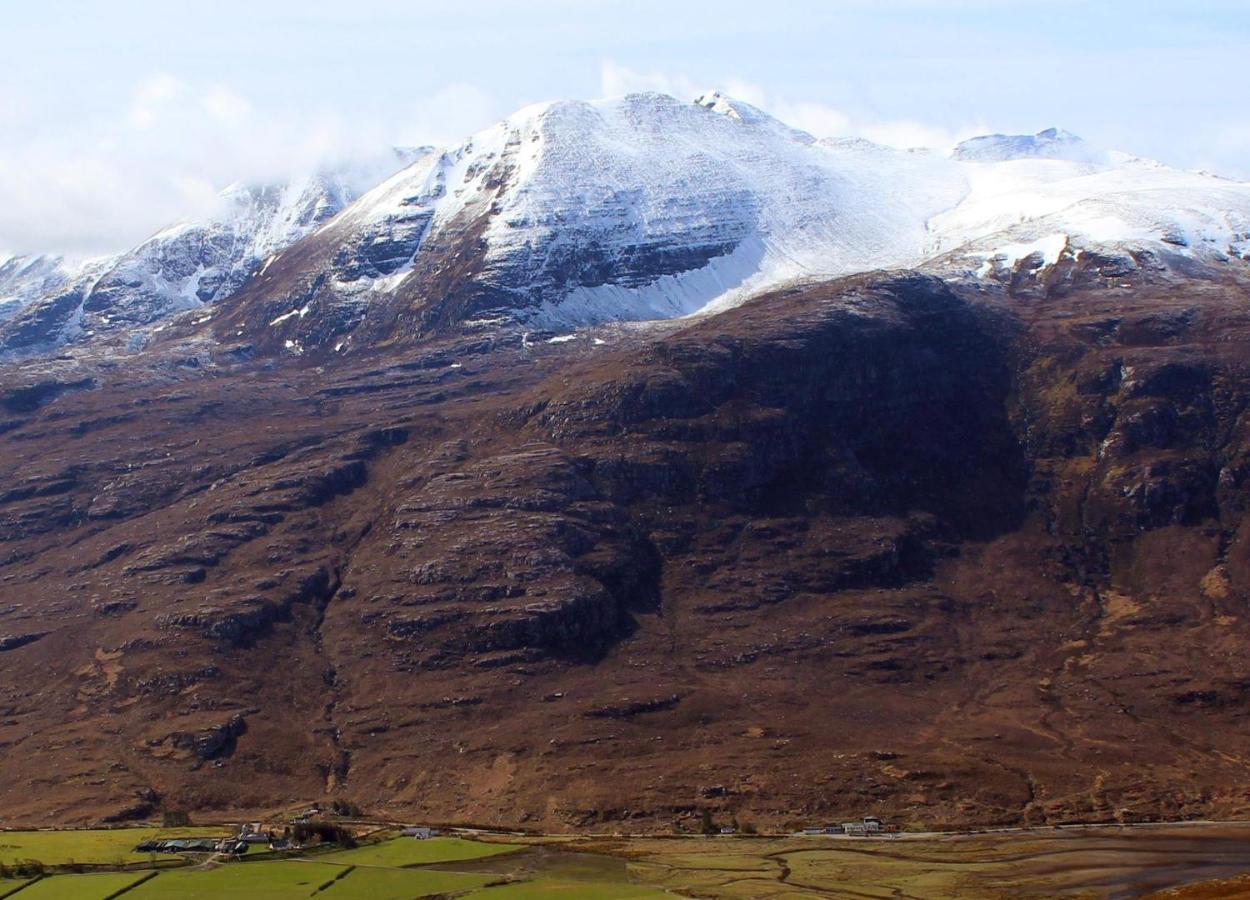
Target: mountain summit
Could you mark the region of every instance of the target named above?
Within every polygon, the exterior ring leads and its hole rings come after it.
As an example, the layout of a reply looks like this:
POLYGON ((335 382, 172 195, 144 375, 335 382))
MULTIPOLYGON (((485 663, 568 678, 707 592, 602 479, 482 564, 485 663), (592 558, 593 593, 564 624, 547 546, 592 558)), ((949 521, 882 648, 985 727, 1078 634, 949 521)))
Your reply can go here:
POLYGON ((1030 135, 991 135, 964 141, 947 157, 924 151, 899 151, 862 141, 817 140, 744 102, 713 90, 688 103, 656 92, 591 102, 559 101, 532 105, 455 146, 431 151, 363 194, 357 177, 350 192, 331 172, 293 186, 233 191, 218 218, 168 229, 131 252, 75 276, 43 264, 5 267, 30 274, 28 282, 10 276, 0 352, 14 355, 114 337, 130 348, 143 346, 175 312, 215 306, 194 318, 220 341, 274 354, 348 353, 486 322, 556 330, 603 322, 665 319, 730 307, 761 291, 799 280, 898 268, 920 269, 1002 285, 1023 268, 1032 281, 1058 266, 1064 279, 1100 260, 1104 272, 1181 267, 1227 265, 1245 253, 1250 232, 1250 186, 1095 150, 1070 133, 1053 128, 1030 135))
POLYGON ((1250 187, 1093 151, 1075 136, 1052 128, 1031 136, 991 136, 966 142, 947 158, 853 142, 817 142, 749 105, 712 91, 691 104, 655 93, 590 103, 562 102, 535 106, 403 172, 361 199, 316 235, 283 253, 229 303, 218 334, 235 333, 263 349, 334 347, 339 353, 475 321, 515 322, 538 328, 567 328, 604 321, 666 318, 732 306, 755 293, 790 281, 901 267, 924 268, 995 279, 1036 258, 1039 270, 1090 252, 1136 268, 1134 252, 1183 265, 1220 263, 1243 252, 1250 223, 1250 187), (271 331, 268 323, 303 308, 309 311, 271 331))
POLYGON ((999 134, 975 137, 965 141, 956 146, 952 152, 952 158, 965 161, 984 162, 999 162, 1022 159, 1060 159, 1079 162, 1092 160, 1097 155, 1081 138, 1069 132, 1053 127, 1031 135, 1007 135, 999 134))

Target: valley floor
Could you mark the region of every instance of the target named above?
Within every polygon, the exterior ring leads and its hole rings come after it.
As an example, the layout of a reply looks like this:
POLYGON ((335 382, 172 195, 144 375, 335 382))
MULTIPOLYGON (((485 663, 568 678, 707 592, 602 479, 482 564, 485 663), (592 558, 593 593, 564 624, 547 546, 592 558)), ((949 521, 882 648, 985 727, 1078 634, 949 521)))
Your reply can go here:
POLYGON ((653 837, 475 835, 419 841, 382 829, 359 848, 281 858, 270 856, 228 862, 193 854, 178 868, 172 859, 129 853, 133 845, 157 834, 153 828, 82 832, 0 832, 0 862, 10 865, 42 852, 47 873, 41 878, 0 878, 0 898, 90 900, 234 897, 295 898, 370 898, 461 897, 476 900, 539 900, 592 897, 608 900, 647 900, 669 896, 709 898, 785 898, 1168 897, 1193 898, 1250 896, 1250 823, 1199 823, 1151 826, 1093 826, 961 834, 901 834, 869 838, 783 836, 653 837))

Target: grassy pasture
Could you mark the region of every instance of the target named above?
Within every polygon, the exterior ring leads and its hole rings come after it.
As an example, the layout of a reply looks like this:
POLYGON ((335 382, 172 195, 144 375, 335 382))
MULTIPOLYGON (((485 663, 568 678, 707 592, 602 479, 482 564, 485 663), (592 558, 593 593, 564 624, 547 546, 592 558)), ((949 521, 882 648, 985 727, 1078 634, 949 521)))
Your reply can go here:
POLYGON ((591 897, 602 900, 671 900, 673 895, 653 887, 629 883, 595 882, 541 878, 507 885, 485 888, 468 895, 467 900, 581 900, 591 897))
POLYGON ((123 896, 130 900, 213 900, 224 897, 246 900, 301 900, 314 895, 325 900, 403 900, 439 894, 461 894, 483 886, 492 880, 490 876, 458 874, 411 869, 353 867, 317 862, 286 860, 251 864, 233 863, 210 870, 184 869, 166 871, 123 896))
POLYGON ((360 897, 369 900, 407 900, 411 898, 438 894, 457 895, 482 887, 493 880, 491 876, 462 874, 413 869, 394 869, 357 867, 317 896, 326 900, 355 900, 360 897))
POLYGON ((23 900, 102 900, 149 876, 150 872, 131 872, 126 873, 77 874, 56 876, 40 879, 14 896, 23 900))
POLYGON ((396 867, 403 867, 436 863, 474 860, 512 852, 521 848, 517 845, 488 843, 451 837, 444 837, 420 840, 409 837, 398 837, 393 839, 361 846, 357 848, 316 856, 318 862, 333 862, 345 864, 396 867))
MULTIPOLYGON (((0 881, 0 900, 14 890, 13 900, 102 900, 127 887, 121 900, 203 900, 224 897, 252 900, 294 900, 298 898, 404 900, 441 895, 477 900, 655 900, 676 895, 733 900, 783 900, 835 896, 866 898, 1027 898, 1129 896, 1191 898, 1250 896, 1250 825, 1205 825, 1146 828, 1069 828, 1002 834, 854 839, 787 837, 713 838, 529 838, 517 843, 490 843, 450 837, 423 841, 403 837, 300 859, 235 861, 207 869, 189 867, 151 871, 53 875, 25 886, 21 880, 0 881)), ((137 841, 156 835, 156 829, 121 829, 114 831, 0 833, 11 858, 42 858, 47 862, 124 860, 137 841)))
POLYGON ((198 836, 226 836, 231 832, 218 825, 200 828, 132 828, 52 831, 0 831, 0 863, 12 864, 21 860, 37 860, 48 866, 55 866, 76 863, 115 865, 148 861, 153 854, 133 852, 133 848, 143 841, 198 836))
POLYGON ((306 899, 320 886, 340 873, 341 867, 293 861, 268 861, 260 863, 235 863, 208 870, 186 868, 166 871, 123 896, 128 900, 215 900, 226 896, 243 900, 285 900, 306 899))
POLYGON ((5 878, 0 880, 0 900, 2 900, 18 890, 31 881, 24 878, 17 879, 5 878))

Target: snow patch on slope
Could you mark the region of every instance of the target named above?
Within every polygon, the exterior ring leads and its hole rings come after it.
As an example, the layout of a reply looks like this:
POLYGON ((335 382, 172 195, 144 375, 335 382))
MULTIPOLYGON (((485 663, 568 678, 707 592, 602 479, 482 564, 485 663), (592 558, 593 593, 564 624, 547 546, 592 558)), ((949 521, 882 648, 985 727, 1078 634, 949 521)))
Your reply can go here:
POLYGON ((1250 229, 1250 186, 1131 159, 1102 165, 1066 160, 1023 159, 991 164, 982 163, 964 164, 971 190, 961 203, 931 219, 928 257, 965 247, 969 257, 984 259, 997 253, 1008 257, 1015 247, 1063 235, 1075 246, 1126 250, 1167 248, 1171 253, 1217 258, 1233 253, 1250 229))

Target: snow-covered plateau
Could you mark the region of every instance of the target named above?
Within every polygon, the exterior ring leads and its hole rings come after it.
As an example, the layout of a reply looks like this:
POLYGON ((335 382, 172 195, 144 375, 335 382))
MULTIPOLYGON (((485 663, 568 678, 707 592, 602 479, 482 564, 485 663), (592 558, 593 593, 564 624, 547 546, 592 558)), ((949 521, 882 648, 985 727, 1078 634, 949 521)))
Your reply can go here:
POLYGON ((9 284, 0 266, 0 292, 18 312, 0 315, 0 351, 79 339, 103 327, 145 327, 175 312, 226 301, 231 335, 289 349, 323 346, 346 352, 403 328, 415 332, 466 322, 517 322, 544 329, 610 321, 668 318, 724 308, 785 282, 891 268, 927 268, 947 275, 993 282, 1027 264, 1036 270, 1088 254, 1134 260, 1143 254, 1206 265, 1240 265, 1250 250, 1250 185, 1097 148, 1054 128, 1031 135, 989 135, 964 142, 951 151, 897 150, 861 140, 816 139, 747 104, 713 91, 690 103, 663 94, 637 94, 601 101, 560 101, 529 106, 456 146, 428 152, 360 196, 325 174, 280 188, 229 192, 226 212, 213 222, 178 226, 83 276, 32 264, 36 278, 51 278, 49 290, 9 284), (59 303, 56 329, 41 332, 31 321, 59 303))

